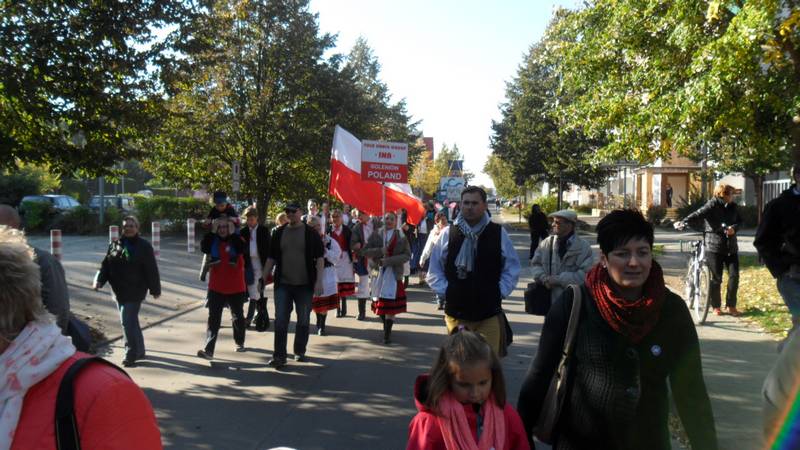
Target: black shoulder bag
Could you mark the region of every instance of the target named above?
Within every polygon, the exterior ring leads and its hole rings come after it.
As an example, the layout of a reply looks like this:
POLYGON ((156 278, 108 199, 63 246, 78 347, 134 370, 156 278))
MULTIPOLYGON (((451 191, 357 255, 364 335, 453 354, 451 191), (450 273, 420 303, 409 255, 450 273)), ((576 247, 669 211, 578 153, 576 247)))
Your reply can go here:
MULTIPOLYGON (((533 315, 546 316, 551 306, 551 289, 546 287, 545 285, 534 281, 534 282, 528 284, 524 294, 525 312, 533 315)), ((550 251, 551 255, 550 256, 548 274, 552 269, 552 260, 554 247, 552 247, 550 251)))

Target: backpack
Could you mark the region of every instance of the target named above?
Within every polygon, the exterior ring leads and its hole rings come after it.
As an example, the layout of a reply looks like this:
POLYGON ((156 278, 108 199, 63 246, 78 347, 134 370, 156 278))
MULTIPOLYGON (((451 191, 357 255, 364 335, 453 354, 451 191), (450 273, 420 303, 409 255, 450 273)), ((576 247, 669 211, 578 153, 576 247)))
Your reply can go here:
POLYGON ((81 370, 92 362, 102 363, 118 370, 127 376, 129 376, 123 369, 104 359, 96 356, 83 358, 73 363, 67 370, 60 383, 56 399, 55 420, 56 449, 61 450, 81 450, 79 433, 77 427, 77 421, 74 412, 74 382, 81 370))

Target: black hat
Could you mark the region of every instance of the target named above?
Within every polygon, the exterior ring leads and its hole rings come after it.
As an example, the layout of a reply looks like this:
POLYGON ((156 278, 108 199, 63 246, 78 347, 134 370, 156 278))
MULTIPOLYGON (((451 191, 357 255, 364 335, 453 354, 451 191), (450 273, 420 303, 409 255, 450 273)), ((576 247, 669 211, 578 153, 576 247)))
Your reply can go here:
POLYGON ((289 211, 293 212, 297 210, 302 209, 301 208, 298 202, 291 201, 286 204, 284 208, 284 211, 289 211))
POLYGON ((222 204, 227 203, 227 196, 226 192, 222 191, 215 191, 213 195, 213 200, 215 204, 222 204))

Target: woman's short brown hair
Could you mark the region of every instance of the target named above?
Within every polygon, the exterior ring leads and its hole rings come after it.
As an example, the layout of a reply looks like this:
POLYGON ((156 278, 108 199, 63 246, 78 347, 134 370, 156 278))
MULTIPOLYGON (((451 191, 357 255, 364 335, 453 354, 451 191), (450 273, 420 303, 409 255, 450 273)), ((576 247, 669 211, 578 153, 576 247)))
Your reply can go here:
POLYGON ((724 183, 720 183, 714 190, 714 196, 717 197, 721 198, 727 193, 725 192, 729 192, 733 193, 735 191, 734 187, 724 183))
POLYGON ((249 206, 251 207, 246 208, 244 212, 244 216, 247 218, 252 217, 258 217, 258 211, 256 207, 254 206, 249 206))

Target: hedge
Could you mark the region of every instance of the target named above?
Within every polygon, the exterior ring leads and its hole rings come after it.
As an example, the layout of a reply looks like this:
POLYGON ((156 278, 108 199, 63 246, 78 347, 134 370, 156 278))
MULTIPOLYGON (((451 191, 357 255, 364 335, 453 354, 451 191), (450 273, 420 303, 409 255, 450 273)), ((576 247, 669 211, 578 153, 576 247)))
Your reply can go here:
POLYGON ((161 196, 148 197, 136 195, 134 203, 135 207, 135 214, 141 225, 143 231, 149 229, 151 222, 160 221, 162 225, 162 232, 180 232, 186 230, 186 219, 193 218, 199 221, 207 217, 210 205, 202 200, 191 198, 181 198, 161 196))

